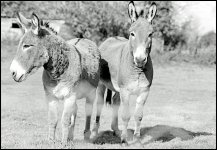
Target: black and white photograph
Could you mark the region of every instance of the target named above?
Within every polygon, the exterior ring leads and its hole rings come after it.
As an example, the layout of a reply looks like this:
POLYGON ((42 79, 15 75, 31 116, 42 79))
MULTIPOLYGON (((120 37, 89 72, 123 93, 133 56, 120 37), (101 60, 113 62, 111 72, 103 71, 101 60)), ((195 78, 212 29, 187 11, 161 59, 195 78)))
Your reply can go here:
POLYGON ((216 1, 1 1, 1 149, 216 149, 216 1))

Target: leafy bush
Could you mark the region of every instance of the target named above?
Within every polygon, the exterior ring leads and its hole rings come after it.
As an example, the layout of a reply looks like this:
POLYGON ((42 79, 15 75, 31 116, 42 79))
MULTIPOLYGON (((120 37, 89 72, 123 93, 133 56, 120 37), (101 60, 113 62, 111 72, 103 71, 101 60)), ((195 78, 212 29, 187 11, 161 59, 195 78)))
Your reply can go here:
MULTIPOLYGON (((128 38, 129 35, 128 30, 130 26, 130 20, 128 16, 128 2, 124 1, 118 2, 106 1, 94 1, 92 2, 84 1, 22 1, 1 1, 1 12, 2 16, 15 17, 17 11, 21 11, 25 16, 29 17, 35 11, 42 19, 60 19, 65 20, 65 24, 61 28, 59 34, 66 40, 77 37, 84 37, 92 40, 98 44, 98 45, 108 37, 117 36, 128 38)), ((161 58, 161 54, 164 61, 171 61, 175 60, 190 61, 194 59, 199 62, 205 61, 203 63, 215 64, 216 60, 215 53, 216 55, 216 33, 211 32, 201 37, 191 29, 191 21, 187 21, 181 28, 176 25, 173 20, 174 10, 173 5, 171 1, 140 1, 135 3, 137 10, 140 11, 144 8, 144 14, 147 13, 149 6, 152 2, 156 2, 158 8, 156 16, 153 22, 154 28, 156 32, 154 33, 155 42, 153 45, 154 56, 161 58), (187 55, 182 53, 186 51, 190 52, 187 55), (206 56, 202 54, 206 52, 206 56)))
POLYGON ((206 48, 212 46, 216 46, 216 33, 212 32, 210 32, 204 35, 200 38, 198 47, 201 48, 206 48))
MULTIPOLYGON (((98 43, 111 36, 122 36, 128 38, 128 29, 130 25, 128 14, 128 2, 112 2, 96 1, 90 2, 86 1, 70 1, 72 2, 64 1, 51 1, 47 2, 39 1, 33 1, 29 2, 27 1, 19 2, 21 1, 13 2, 2 1, 1 11, 5 13, 8 16, 15 17, 15 11, 22 11, 24 15, 29 17, 33 11, 39 14, 42 18, 49 19, 62 19, 66 20, 65 26, 71 30, 67 33, 72 33, 74 37, 85 37, 90 38, 98 43)), ((171 1, 159 2, 161 1, 156 1, 158 9, 158 13, 154 22, 154 26, 156 31, 156 36, 162 38, 165 46, 170 46, 175 47, 178 42, 175 35, 176 31, 176 27, 173 22, 172 16, 173 14, 172 9, 173 11, 172 3, 171 1)), ((143 9, 148 7, 144 7, 154 1, 150 1, 148 2, 135 2, 137 6, 144 6, 143 9)))
MULTIPOLYGON (((65 25, 69 28, 71 33, 76 37, 83 37, 90 38, 96 42, 98 43, 102 41, 111 36, 118 36, 116 35, 127 37, 128 35, 129 22, 126 17, 127 16, 125 12, 127 12, 123 5, 122 5, 118 3, 116 5, 112 5, 111 2, 65 2, 60 11, 62 15, 63 13, 66 21, 65 25), (126 11, 121 11, 121 10, 125 10, 126 11)), ((127 7, 127 2, 126 5, 127 7)))

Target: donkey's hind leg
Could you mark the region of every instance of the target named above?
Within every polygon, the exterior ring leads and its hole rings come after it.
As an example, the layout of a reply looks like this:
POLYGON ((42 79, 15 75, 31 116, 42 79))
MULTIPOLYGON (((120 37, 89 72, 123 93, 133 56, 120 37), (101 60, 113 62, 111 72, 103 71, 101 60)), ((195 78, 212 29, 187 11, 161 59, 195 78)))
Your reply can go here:
POLYGON ((84 140, 89 140, 90 138, 91 133, 90 128, 91 121, 91 117, 93 109, 93 104, 95 100, 96 94, 96 90, 95 88, 89 93, 88 94, 86 98, 85 110, 86 116, 86 120, 84 134, 84 140))
POLYGON ((106 88, 103 84, 102 82, 99 82, 96 93, 96 100, 97 106, 96 104, 97 110, 96 117, 96 121, 95 123, 92 131, 92 135, 90 136, 95 137, 98 133, 99 126, 100 124, 100 117, 101 113, 104 103, 104 95, 106 88))
POLYGON ((117 91, 113 97, 112 110, 112 121, 111 128, 117 136, 120 136, 120 131, 118 127, 118 112, 120 105, 120 95, 117 91))

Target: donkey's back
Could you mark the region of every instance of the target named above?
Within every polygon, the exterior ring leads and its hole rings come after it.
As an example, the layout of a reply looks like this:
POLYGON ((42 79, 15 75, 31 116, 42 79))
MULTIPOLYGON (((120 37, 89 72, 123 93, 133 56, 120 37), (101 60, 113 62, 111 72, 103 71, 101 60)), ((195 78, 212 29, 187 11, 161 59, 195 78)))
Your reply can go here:
POLYGON ((110 69, 110 73, 113 74, 113 73, 116 74, 118 72, 120 63, 124 48, 126 45, 128 41, 129 40, 122 37, 110 37, 101 44, 99 48, 102 59, 103 59, 107 62, 109 62, 110 69))
POLYGON ((80 57, 81 64, 82 68, 82 78, 88 80, 92 85, 96 86, 98 85, 99 77, 99 65, 100 53, 98 48, 96 44, 93 42, 87 39, 83 39, 77 38, 75 39, 74 39, 67 41, 68 44, 74 46, 78 53, 79 53, 80 57))

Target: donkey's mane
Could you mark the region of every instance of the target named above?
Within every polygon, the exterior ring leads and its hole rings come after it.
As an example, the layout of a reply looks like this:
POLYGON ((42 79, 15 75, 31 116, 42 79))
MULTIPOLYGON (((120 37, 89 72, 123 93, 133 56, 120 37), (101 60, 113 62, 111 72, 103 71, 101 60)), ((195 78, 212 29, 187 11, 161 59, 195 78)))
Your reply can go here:
POLYGON ((55 34, 57 35, 57 33, 51 26, 50 28, 50 23, 47 21, 41 20, 41 26, 42 26, 49 30, 55 34))

